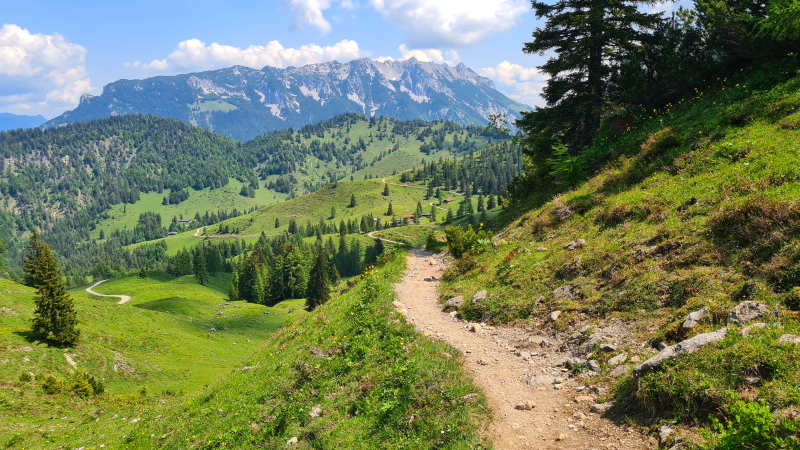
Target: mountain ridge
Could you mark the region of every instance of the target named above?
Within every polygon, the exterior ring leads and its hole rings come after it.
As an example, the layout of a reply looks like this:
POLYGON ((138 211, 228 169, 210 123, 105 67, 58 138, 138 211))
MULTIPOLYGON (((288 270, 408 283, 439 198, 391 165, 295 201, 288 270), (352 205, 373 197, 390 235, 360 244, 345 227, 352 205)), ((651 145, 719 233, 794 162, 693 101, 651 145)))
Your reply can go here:
POLYGON ((368 117, 386 116, 404 120, 450 120, 463 125, 485 124, 490 114, 504 114, 510 118, 518 118, 520 112, 531 108, 507 97, 495 89, 494 81, 480 75, 462 63, 455 66, 419 61, 415 58, 402 61, 379 61, 363 58, 344 63, 335 61, 281 69, 269 66, 259 69, 237 66, 209 71, 166 76, 159 76, 138 80, 118 80, 105 86, 100 96, 84 94, 78 107, 47 122, 45 128, 82 121, 127 114, 155 115, 179 120, 217 132, 237 140, 245 141, 278 129, 297 128, 349 112, 362 114, 368 117))

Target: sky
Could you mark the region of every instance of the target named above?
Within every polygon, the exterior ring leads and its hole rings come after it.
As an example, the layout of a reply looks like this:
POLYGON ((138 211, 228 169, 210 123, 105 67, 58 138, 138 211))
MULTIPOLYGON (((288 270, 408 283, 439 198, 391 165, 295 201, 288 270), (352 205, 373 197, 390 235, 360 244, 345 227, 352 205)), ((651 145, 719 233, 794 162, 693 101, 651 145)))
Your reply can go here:
POLYGON ((42 114, 49 119, 77 106, 82 93, 100 94, 104 85, 119 79, 137 79, 221 68, 238 64, 260 69, 267 65, 281 68, 335 60, 344 62, 357 58, 416 59, 452 64, 461 62, 495 81, 499 91, 527 105, 542 105, 539 91, 546 81, 534 68, 543 62, 542 57, 524 54, 521 49, 538 23, 528 0, 263 0, 259 1, 157 0, 96 1, 0 0, 0 112, 30 115, 42 114))

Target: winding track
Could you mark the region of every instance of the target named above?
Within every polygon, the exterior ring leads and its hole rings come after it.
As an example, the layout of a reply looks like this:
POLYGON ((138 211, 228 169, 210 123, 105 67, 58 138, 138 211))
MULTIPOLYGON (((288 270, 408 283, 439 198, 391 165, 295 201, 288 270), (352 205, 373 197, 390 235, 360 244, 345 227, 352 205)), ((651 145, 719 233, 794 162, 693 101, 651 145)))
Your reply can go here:
POLYGON ((98 282, 87 288, 86 287, 86 292, 93 295, 101 297, 115 297, 120 298, 119 304, 124 304, 130 301, 131 297, 127 295, 110 295, 97 293, 92 289, 109 280, 106 279, 98 282))

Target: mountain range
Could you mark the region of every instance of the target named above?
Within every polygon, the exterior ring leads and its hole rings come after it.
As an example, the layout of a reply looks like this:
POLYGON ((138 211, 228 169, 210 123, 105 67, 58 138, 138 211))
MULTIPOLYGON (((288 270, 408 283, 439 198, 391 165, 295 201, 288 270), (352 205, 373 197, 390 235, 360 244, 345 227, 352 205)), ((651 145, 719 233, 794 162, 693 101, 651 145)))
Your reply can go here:
POLYGON ((267 66, 260 70, 239 66, 204 72, 155 77, 141 80, 119 80, 105 86, 100 96, 84 94, 78 107, 47 122, 44 127, 55 127, 63 124, 128 114, 154 115, 179 120, 217 132, 237 140, 245 141, 278 129, 297 128, 345 113, 359 113, 368 117, 385 116, 405 120, 449 120, 464 125, 484 125, 490 114, 505 114, 509 119, 519 118, 519 112, 532 109, 507 97, 495 89, 494 83, 461 63, 456 66, 420 61, 414 58, 403 61, 377 61, 364 58, 345 63, 331 62, 281 69, 267 66))
POLYGON ((0 131, 22 128, 30 128, 37 127, 45 123, 47 119, 40 115, 33 116, 23 115, 18 115, 10 113, 0 113, 0 131))

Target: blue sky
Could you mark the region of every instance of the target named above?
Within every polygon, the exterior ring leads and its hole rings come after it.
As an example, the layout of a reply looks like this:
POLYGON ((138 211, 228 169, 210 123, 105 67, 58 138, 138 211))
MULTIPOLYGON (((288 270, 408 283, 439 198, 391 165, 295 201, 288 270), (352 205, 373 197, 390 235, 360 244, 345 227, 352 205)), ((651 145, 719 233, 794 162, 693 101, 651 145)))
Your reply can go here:
POLYGON ((542 58, 523 54, 521 50, 537 23, 527 0, 291 0, 253 1, 161 0, 95 1, 3 0, 0 20, 0 111, 21 114, 42 114, 49 119, 76 105, 82 92, 100 94, 103 85, 121 78, 131 79, 212 69, 238 64, 254 67, 300 65, 336 59, 342 62, 359 57, 405 59, 411 56, 438 62, 463 63, 495 81, 499 90, 526 104, 541 104, 538 93, 545 80, 534 70, 542 58))

